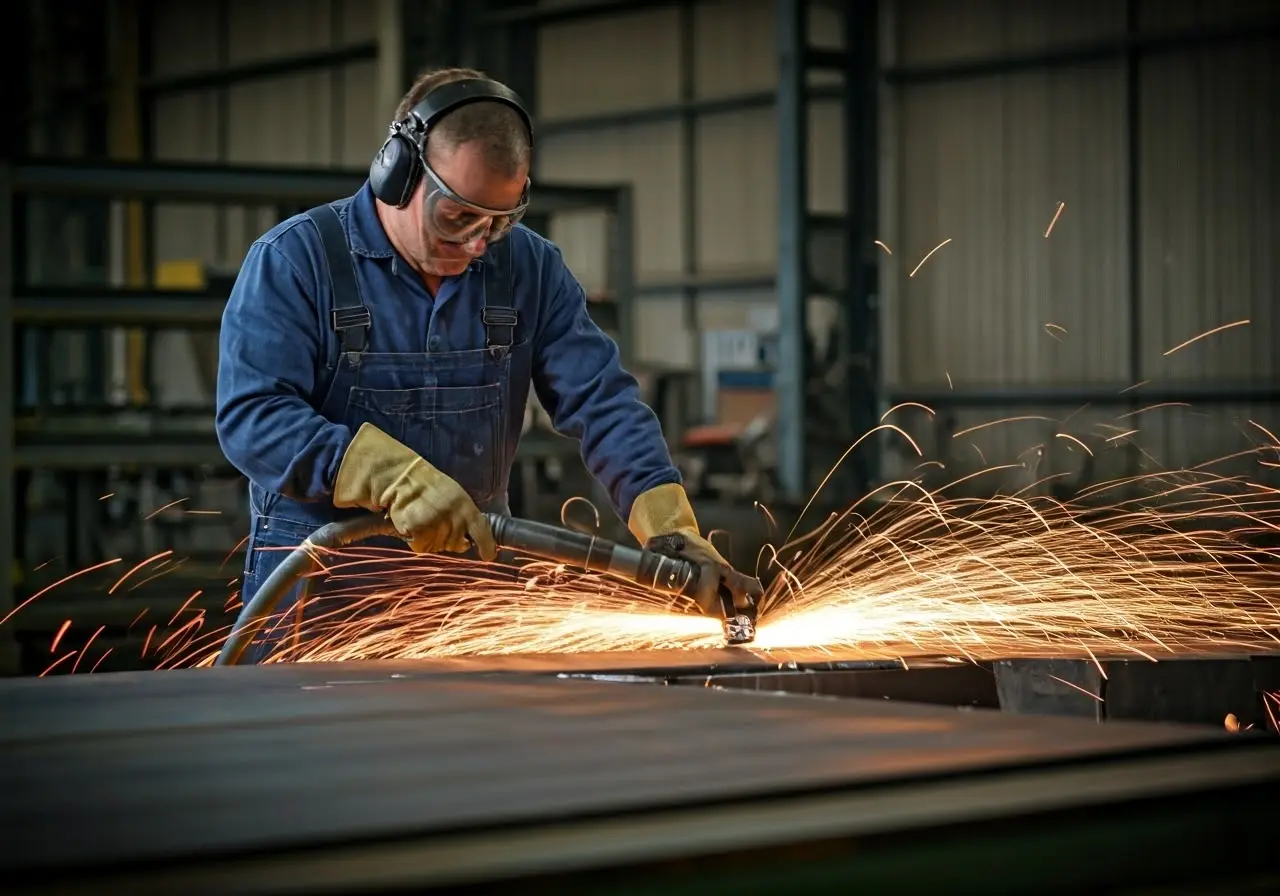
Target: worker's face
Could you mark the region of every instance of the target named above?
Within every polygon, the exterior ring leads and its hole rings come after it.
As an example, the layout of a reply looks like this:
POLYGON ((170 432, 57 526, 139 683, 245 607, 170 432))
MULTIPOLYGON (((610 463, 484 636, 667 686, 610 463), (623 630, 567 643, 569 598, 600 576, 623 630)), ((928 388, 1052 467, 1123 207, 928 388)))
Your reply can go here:
POLYGON ((486 164, 481 147, 470 142, 452 149, 432 150, 416 200, 425 272, 438 276, 454 276, 462 273, 470 262, 484 254, 489 244, 504 237, 523 214, 527 198, 528 170, 520 170, 514 178, 495 172, 486 164))

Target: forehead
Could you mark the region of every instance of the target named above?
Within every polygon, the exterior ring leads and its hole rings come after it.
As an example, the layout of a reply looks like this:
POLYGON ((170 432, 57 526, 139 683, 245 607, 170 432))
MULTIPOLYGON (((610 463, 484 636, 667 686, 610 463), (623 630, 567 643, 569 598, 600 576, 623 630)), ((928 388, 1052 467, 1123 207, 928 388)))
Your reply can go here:
POLYGON ((513 175, 495 168, 487 160, 483 145, 476 140, 451 147, 432 148, 428 156, 428 164, 450 190, 467 202, 494 209, 513 208, 519 203, 529 173, 524 166, 513 175))

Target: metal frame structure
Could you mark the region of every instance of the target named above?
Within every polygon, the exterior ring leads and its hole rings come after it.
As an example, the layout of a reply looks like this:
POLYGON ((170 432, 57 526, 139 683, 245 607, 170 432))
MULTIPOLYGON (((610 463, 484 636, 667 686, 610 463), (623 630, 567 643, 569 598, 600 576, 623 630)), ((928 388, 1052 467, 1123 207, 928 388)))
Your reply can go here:
MULTIPOLYGON (((776 37, 779 62, 778 120, 780 213, 778 286, 780 313, 777 384, 778 394, 779 484, 785 497, 803 501, 816 483, 810 480, 805 351, 807 297, 819 288, 810 273, 811 235, 826 228, 841 231, 845 258, 843 283, 828 285, 825 291, 835 296, 841 304, 841 346, 846 358, 856 361, 847 367, 845 404, 848 422, 856 434, 874 426, 877 405, 875 387, 879 376, 876 340, 878 333, 874 295, 874 273, 869 256, 874 231, 875 187, 874 153, 875 137, 876 7, 871 3, 848 4, 843 8, 844 50, 817 51, 808 44, 809 16, 813 0, 776 0, 776 37), (824 94, 809 85, 809 72, 817 70, 841 73, 843 82, 838 90, 844 119, 845 215, 837 217, 813 215, 808 208, 808 104, 824 94)), ((850 457, 845 466, 853 493, 863 493, 870 487, 872 466, 866 452, 850 457)))
MULTIPOLYGON (((541 134, 581 133, 650 122, 695 121, 702 116, 774 107, 779 111, 780 187, 779 267, 775 277, 703 279, 690 267, 679 280, 638 286, 637 293, 682 291, 692 319, 699 294, 778 287, 781 314, 778 388, 781 486, 792 497, 807 497, 804 383, 804 300, 810 293, 825 292, 842 300, 842 348, 850 364, 846 400, 851 428, 857 435, 870 430, 882 409, 900 401, 918 401, 938 406, 975 407, 1020 403, 1073 404, 1085 402, 1127 404, 1170 396, 1207 403, 1274 402, 1280 389, 1268 384, 1221 384, 1120 391, 1142 379, 1136 334, 1130 348, 1131 382, 1110 387, 1059 387, 1019 386, 974 390, 935 390, 883 384, 880 371, 877 267, 871 247, 876 231, 878 164, 876 128, 880 88, 899 89, 911 85, 1087 64, 1118 57, 1127 61, 1130 108, 1130 209, 1138 205, 1137 74, 1142 58, 1199 47, 1276 38, 1280 31, 1275 25, 1210 28, 1167 34, 1139 34, 1136 16, 1137 0, 1128 0, 1128 32, 1124 37, 1049 50, 915 67, 885 66, 878 61, 879 3, 833 4, 845 14, 845 51, 813 51, 806 42, 806 12, 821 0, 776 0, 779 89, 714 100, 694 100, 686 84, 680 103, 548 122, 540 126, 541 134), (806 210, 807 103, 839 99, 845 118, 847 215, 835 220, 806 210), (814 236, 836 229, 842 230, 847 262, 843 284, 814 284, 808 258, 814 236), (844 72, 843 85, 808 85, 806 75, 814 69, 844 72)), ((491 31, 524 28, 524 47, 536 44, 529 34, 539 26, 673 6, 681 8, 682 48, 691 53, 693 0, 566 0, 556 3, 492 2, 473 24, 491 31)), ((852 489, 876 479, 879 467, 875 441, 870 439, 844 465, 852 465, 852 489)), ((1136 323, 1139 314, 1140 274, 1136 251, 1131 254, 1128 304, 1136 323)), ((688 207, 681 222, 688 258, 693 259, 696 209, 688 207)), ((696 178, 690 150, 692 127, 687 126, 682 177, 689 188, 696 178)), ((1130 214, 1130 242, 1136 248, 1141 238, 1137 214, 1130 214)))
MULTIPOLYGON (((638 284, 637 295, 678 292, 684 297, 686 324, 696 326, 698 297, 709 293, 778 288, 781 309, 780 348, 777 375, 780 444, 780 473, 784 492, 793 499, 807 495, 808 451, 805 438, 805 307, 807 296, 817 293, 834 296, 843 305, 843 341, 847 355, 865 360, 851 377, 847 405, 855 425, 875 419, 876 399, 874 269, 869 263, 848 263, 843 283, 815 283, 809 262, 813 235, 839 232, 851 258, 867 258, 868 252, 856 252, 874 228, 874 169, 869 163, 874 142, 874 4, 834 4, 845 12, 848 53, 818 52, 807 46, 808 10, 821 0, 776 0, 780 81, 776 90, 708 100, 696 99, 692 77, 695 0, 660 0, 648 4, 629 0, 568 0, 554 4, 491 3, 473 19, 476 39, 488 42, 478 58, 528 98, 533 97, 532 60, 522 60, 523 81, 504 68, 499 48, 535 47, 537 27, 665 7, 679 8, 682 75, 680 102, 625 112, 584 116, 539 123, 541 136, 590 132, 653 122, 682 121, 681 171, 685 200, 680 227, 687 262, 681 277, 654 284, 638 284), (773 108, 779 113, 780 189, 779 266, 774 276, 709 278, 697 272, 696 124, 702 117, 773 108), (848 144, 865 150, 846 154, 847 207, 859 212, 836 217, 811 214, 806 205, 808 103, 841 101, 848 144), (840 71, 846 77, 843 85, 808 86, 805 75, 812 70, 840 71)), ((870 473, 856 466, 852 466, 863 484, 870 473)))

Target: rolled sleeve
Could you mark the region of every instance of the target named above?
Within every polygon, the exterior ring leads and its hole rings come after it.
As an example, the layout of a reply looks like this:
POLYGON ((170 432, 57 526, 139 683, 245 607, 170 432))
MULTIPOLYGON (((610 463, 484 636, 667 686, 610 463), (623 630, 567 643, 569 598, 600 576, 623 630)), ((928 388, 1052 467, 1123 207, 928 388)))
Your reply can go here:
POLYGON ((229 462, 258 486, 297 500, 311 501, 329 497, 338 466, 352 436, 348 428, 323 418, 317 409, 320 374, 327 369, 317 310, 315 277, 306 277, 278 246, 261 240, 249 249, 222 317, 217 385, 216 429, 221 447, 229 462))
POLYGON ((627 519, 636 496, 658 485, 680 481, 655 413, 643 402, 637 380, 622 367, 617 345, 589 316, 584 290, 568 269, 559 250, 551 246, 544 268, 544 299, 542 319, 536 338, 533 387, 559 433, 580 440, 582 460, 591 474, 604 486, 623 521, 627 519))

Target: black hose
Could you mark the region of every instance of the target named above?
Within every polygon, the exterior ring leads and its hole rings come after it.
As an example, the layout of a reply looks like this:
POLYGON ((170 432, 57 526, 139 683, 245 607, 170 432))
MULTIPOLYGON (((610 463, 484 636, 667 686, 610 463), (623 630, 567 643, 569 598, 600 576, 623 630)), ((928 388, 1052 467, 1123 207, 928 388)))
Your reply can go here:
POLYGON ((382 515, 367 515, 324 525, 289 554, 261 585, 248 603, 244 605, 215 662, 217 666, 238 664, 245 651, 264 623, 269 619, 279 603, 302 578, 318 570, 320 566, 318 550, 337 549, 372 538, 399 535, 391 521, 382 515))

